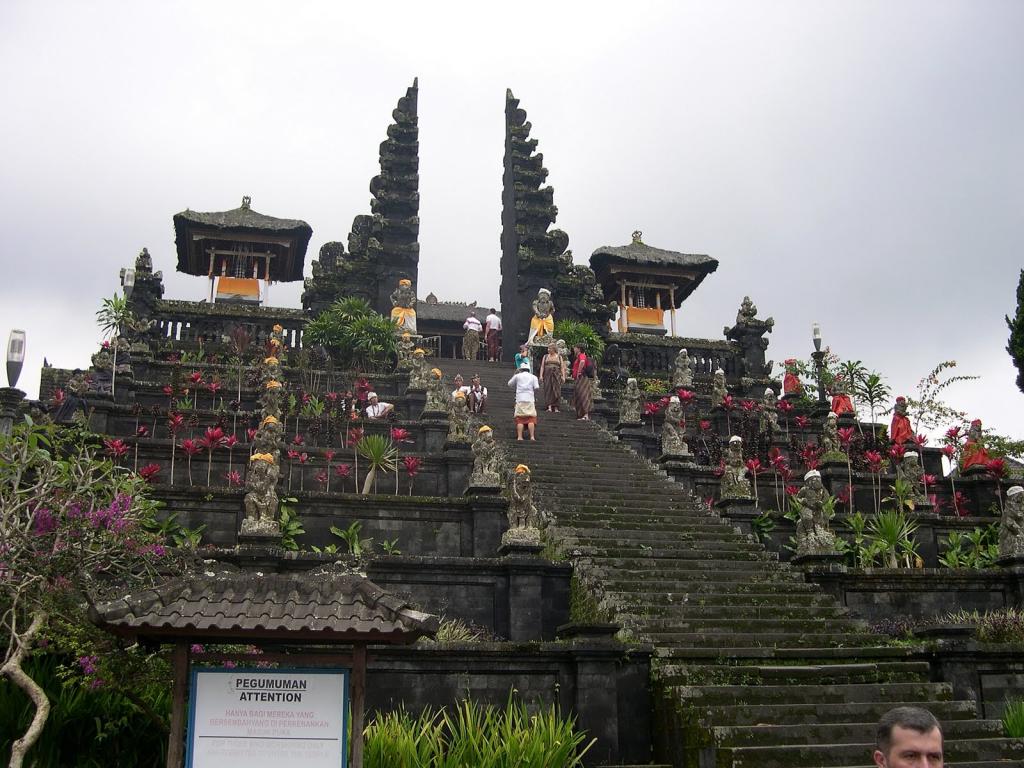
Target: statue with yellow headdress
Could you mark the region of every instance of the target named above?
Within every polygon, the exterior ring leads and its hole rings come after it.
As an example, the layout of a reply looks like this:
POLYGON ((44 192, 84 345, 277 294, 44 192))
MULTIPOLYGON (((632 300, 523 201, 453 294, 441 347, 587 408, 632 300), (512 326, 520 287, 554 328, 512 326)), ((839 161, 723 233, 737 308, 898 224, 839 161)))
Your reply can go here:
POLYGON ((409 331, 403 331, 400 335, 396 343, 397 361, 397 366, 398 370, 408 370, 412 368, 413 364, 413 354, 415 347, 415 343, 409 331))
POLYGON ((532 492, 530 470, 526 464, 518 464, 512 472, 509 490, 509 506, 508 511, 509 529, 503 534, 502 544, 536 545, 540 543, 540 532, 539 528, 540 518, 538 511, 532 500, 532 492))
POLYGON ((460 390, 455 392, 451 399, 449 409, 449 429, 447 437, 447 442, 458 443, 469 443, 468 429, 470 410, 467 394, 460 390))
POLYGON ((270 536, 280 534, 277 513, 279 500, 276 490, 280 469, 273 454, 256 452, 250 458, 246 484, 247 492, 244 498, 245 517, 242 522, 241 533, 270 536))
POLYGON ((554 306, 549 289, 540 288, 537 297, 532 303, 534 316, 531 321, 527 344, 546 343, 553 333, 554 329, 554 306))
POLYGON ((432 368, 429 373, 426 401, 424 411, 427 412, 438 412, 442 414, 448 414, 449 410, 450 396, 450 392, 445 384, 442 371, 438 368, 432 368))
POLYGON ((398 287, 390 296, 393 306, 391 313, 391 319, 401 331, 407 331, 412 334, 417 333, 416 322, 416 312, 415 307, 417 300, 411 280, 403 278, 399 282, 398 287))
POLYGON ((500 484, 500 459, 491 426, 484 425, 479 428, 477 436, 472 445, 472 449, 474 456, 474 463, 469 485, 474 488, 498 488, 500 484))

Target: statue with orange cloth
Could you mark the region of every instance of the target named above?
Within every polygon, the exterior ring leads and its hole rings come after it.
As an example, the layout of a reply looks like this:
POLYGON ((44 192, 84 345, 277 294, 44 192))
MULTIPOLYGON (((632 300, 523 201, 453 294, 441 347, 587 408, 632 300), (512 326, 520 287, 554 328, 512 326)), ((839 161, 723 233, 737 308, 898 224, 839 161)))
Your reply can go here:
POLYGON ((897 396, 893 411, 893 415, 890 427, 890 438, 895 445, 902 445, 905 443, 913 441, 915 434, 911 426, 910 421, 907 415, 907 405, 906 398, 902 396, 897 396))
POLYGON ((554 330, 554 320, 553 313, 555 308, 551 298, 551 292, 545 288, 540 288, 537 297, 532 303, 534 315, 531 319, 530 330, 527 341, 527 345, 535 343, 535 339, 541 340, 552 335, 554 330))
POLYGON ((417 333, 416 322, 416 312, 415 307, 417 299, 410 279, 399 279, 399 284, 395 291, 390 296, 393 306, 390 317, 400 331, 405 331, 413 334, 417 333))
POLYGON ((984 447, 982 431, 982 423, 980 419, 975 419, 971 423, 961 457, 961 470, 965 471, 972 467, 983 467, 991 461, 991 457, 984 447))

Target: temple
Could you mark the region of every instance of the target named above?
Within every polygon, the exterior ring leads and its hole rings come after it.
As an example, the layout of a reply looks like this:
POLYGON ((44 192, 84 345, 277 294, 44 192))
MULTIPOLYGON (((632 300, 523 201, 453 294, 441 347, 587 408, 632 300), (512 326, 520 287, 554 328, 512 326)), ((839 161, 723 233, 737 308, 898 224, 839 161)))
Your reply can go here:
MULTIPOLYGON (((964 767, 1022 764, 1024 739, 1005 735, 999 718, 1024 686, 1018 615, 1024 601, 1024 468, 989 447, 980 421, 931 445, 906 425, 907 399, 895 400, 893 422, 875 420, 884 405, 838 385, 817 331, 810 364, 787 358, 786 384, 766 354, 775 323, 748 296, 719 298, 715 338, 686 337, 676 310, 720 265, 713 257, 654 248, 636 231, 630 244, 596 248, 587 267, 572 262, 531 126, 511 91, 506 92, 501 249, 502 362, 478 358, 479 333, 462 325, 470 309, 482 320, 491 306, 428 296, 418 301, 418 82, 399 101, 381 149, 370 214, 355 216, 347 243, 327 242, 305 276, 302 307, 273 307, 266 298, 271 283, 302 279, 310 225, 255 213, 247 196, 234 211, 174 214, 175 243, 142 250, 119 275, 127 306, 84 370, 44 366, 38 402, 14 387, 26 341, 14 338, 8 357, 11 386, 0 389, 0 434, 17 433, 25 418, 86 439, 107 472, 133 474, 160 505, 152 522, 177 560, 135 585, 89 602, 89 621, 161 662, 148 669, 174 694, 138 728, 168 741, 145 764, 181 768, 202 673, 229 663, 254 680, 279 668, 351 672, 352 766, 362 768, 362 741, 380 714, 460 707, 467 699, 498 710, 514 699, 537 711, 559 711, 593 742, 583 766, 819 768, 868 764, 878 719, 896 703, 928 707, 947 723, 946 757, 964 767), (530 328, 567 357, 547 362, 549 409, 536 418, 537 441, 515 439, 511 360, 530 328), (209 301, 167 299, 154 259, 167 267, 209 282, 209 301), (323 311, 341 297, 362 297, 372 309, 351 320, 323 311), (878 532, 882 514, 904 528, 897 539, 878 532), (335 339, 317 333, 336 318, 335 339)), ((62 529, 23 519, 33 553, 62 529)), ((265 755, 269 744, 239 732, 225 748, 265 755)), ((283 751, 300 750, 303 733, 289 733, 283 751)), ((324 740, 343 741, 346 728, 338 724, 324 740)))

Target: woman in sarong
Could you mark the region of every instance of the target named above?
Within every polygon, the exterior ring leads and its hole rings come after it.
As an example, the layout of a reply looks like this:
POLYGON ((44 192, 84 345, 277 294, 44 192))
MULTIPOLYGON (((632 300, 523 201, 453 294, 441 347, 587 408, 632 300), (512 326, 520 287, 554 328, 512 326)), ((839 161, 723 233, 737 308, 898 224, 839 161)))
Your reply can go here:
POLYGON ((578 420, 589 420, 591 411, 593 407, 593 377, 596 371, 593 364, 583 351, 581 347, 577 345, 574 349, 575 358, 573 366, 573 374, 575 382, 573 397, 573 403, 578 420))
POLYGON ((564 364, 561 357, 558 353, 556 345, 553 343, 548 345, 547 352, 542 361, 540 377, 546 410, 550 412, 558 412, 560 401, 561 386, 565 378, 564 364))

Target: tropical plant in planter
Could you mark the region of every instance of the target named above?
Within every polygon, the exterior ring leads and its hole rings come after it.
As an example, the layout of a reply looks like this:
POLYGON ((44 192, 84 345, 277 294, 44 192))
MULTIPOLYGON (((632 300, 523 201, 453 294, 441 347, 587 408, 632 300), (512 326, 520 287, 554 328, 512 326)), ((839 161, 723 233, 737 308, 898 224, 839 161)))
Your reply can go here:
POLYGON ((395 325, 391 320, 375 312, 364 299, 349 297, 338 300, 307 325, 304 334, 304 341, 322 346, 329 352, 336 365, 362 371, 383 371, 391 368, 397 355, 396 348, 395 325))
POLYGON ((575 346, 580 346, 587 355, 598 364, 602 360, 605 347, 605 342, 593 327, 586 323, 570 320, 560 320, 555 323, 554 337, 565 341, 567 347, 570 351, 575 346))
POLYGON ((359 442, 355 452, 366 460, 368 469, 361 493, 365 495, 369 493, 372 487, 376 493, 375 484, 378 473, 388 473, 394 470, 397 459, 397 450, 391 440, 381 435, 371 435, 363 437, 359 442))
POLYGON ((118 339, 124 328, 130 324, 134 316, 128 306, 127 297, 121 297, 116 292, 112 298, 106 298, 102 300, 101 307, 96 313, 97 321, 102 331, 110 337, 113 356, 111 374, 111 394, 114 394, 117 366, 118 339))

